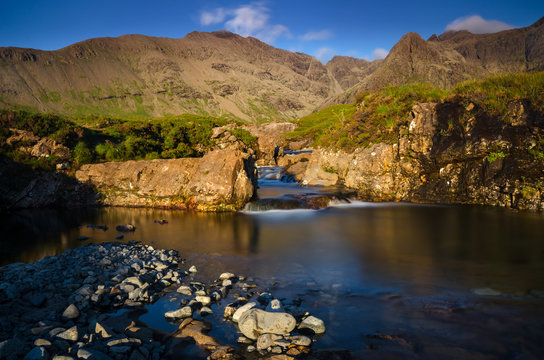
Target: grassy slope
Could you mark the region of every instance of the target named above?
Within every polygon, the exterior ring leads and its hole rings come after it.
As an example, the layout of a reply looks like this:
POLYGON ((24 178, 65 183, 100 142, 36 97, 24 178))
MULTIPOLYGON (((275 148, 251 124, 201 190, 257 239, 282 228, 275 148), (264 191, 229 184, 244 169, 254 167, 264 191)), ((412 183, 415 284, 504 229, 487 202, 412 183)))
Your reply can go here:
POLYGON ((456 101, 467 105, 472 102, 490 116, 502 118, 506 121, 509 115, 508 108, 510 102, 514 100, 524 100, 537 112, 544 113, 544 72, 528 74, 519 74, 491 77, 484 80, 461 83, 451 90, 440 90, 429 85, 415 84, 397 87, 388 87, 375 91, 367 91, 358 95, 355 104, 331 106, 296 121, 299 126, 294 132, 287 134, 288 139, 312 139, 314 146, 341 148, 349 150, 359 147, 367 147, 374 143, 393 143, 397 141, 397 136, 400 126, 407 125, 411 108, 417 102, 439 102, 456 101))

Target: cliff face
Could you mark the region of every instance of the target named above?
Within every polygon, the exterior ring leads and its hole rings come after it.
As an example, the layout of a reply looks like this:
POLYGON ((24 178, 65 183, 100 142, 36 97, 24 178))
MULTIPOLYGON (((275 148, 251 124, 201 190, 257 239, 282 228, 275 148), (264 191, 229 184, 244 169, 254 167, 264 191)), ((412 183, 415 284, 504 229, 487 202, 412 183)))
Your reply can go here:
POLYGON ((487 117, 474 116, 478 111, 477 106, 471 103, 467 106, 454 102, 437 104, 433 103, 416 104, 412 110, 409 125, 401 127, 398 136, 398 142, 391 144, 381 143, 349 153, 328 149, 319 149, 312 154, 306 170, 300 178, 306 184, 330 185, 343 182, 347 187, 356 189, 360 198, 375 201, 404 201, 434 203, 493 205, 519 209, 544 210, 544 169, 541 158, 544 148, 544 117, 534 113, 522 101, 510 103, 510 120, 487 117), (459 123, 451 119, 462 119, 459 123))

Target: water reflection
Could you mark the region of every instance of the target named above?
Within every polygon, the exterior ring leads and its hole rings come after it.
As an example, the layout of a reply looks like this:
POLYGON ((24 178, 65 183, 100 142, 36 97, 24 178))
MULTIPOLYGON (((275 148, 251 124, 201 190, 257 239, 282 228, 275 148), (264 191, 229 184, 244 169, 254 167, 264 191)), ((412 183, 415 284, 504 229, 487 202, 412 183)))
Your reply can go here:
POLYGON ((203 262, 210 262, 208 256, 213 256, 215 262, 229 261, 229 266, 242 267, 260 276, 281 276, 302 271, 323 286, 329 286, 342 281, 353 291, 360 292, 373 287, 400 287, 417 289, 491 287, 510 292, 523 291, 544 285, 544 218, 542 214, 512 212, 499 209, 459 207, 413 206, 389 204, 375 206, 341 207, 315 211, 310 210, 270 212, 254 215, 237 213, 208 214, 148 209, 105 208, 70 211, 38 210, 17 212, 3 217, 0 221, 2 232, 0 263, 5 264, 18 261, 29 262, 84 244, 76 239, 82 235, 90 237, 89 242, 113 241, 118 234, 115 225, 131 223, 138 227, 134 233, 126 233, 124 241, 135 240, 151 244, 156 247, 177 249, 186 257, 203 257, 203 262), (87 228, 86 224, 108 225, 109 231, 87 228), (169 224, 162 225, 155 223, 156 219, 165 219, 169 224))

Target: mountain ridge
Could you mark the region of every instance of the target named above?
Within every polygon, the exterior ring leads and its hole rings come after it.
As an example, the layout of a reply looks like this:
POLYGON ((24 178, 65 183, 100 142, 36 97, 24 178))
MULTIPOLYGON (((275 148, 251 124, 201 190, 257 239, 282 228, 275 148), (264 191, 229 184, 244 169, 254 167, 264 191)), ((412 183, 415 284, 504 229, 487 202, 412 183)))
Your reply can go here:
POLYGON ((357 93, 386 86, 420 82, 447 89, 460 82, 503 73, 544 71, 544 17, 530 26, 488 34, 472 34, 467 31, 447 32, 424 40, 418 33, 407 33, 396 43, 384 60, 369 61, 337 55, 325 65, 309 55, 276 48, 252 37, 243 37, 225 30, 210 32, 193 31, 181 38, 153 37, 135 34, 89 39, 52 51, 11 47, 0 48, 0 108, 16 105, 74 116, 97 115, 146 118, 186 113, 238 118, 255 122, 294 119, 331 104, 351 103, 357 93))

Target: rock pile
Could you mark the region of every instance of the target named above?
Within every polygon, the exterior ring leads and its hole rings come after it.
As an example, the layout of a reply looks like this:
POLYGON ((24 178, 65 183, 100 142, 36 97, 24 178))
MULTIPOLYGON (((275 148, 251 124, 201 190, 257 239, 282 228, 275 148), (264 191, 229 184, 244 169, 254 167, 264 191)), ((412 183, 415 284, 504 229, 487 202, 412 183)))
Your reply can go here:
POLYGON ((110 316, 105 313, 121 307, 133 307, 154 301, 166 286, 179 283, 186 274, 176 270, 180 259, 175 250, 156 250, 150 246, 135 244, 105 243, 107 244, 82 246, 53 257, 48 257, 31 264, 15 263, 2 268, 0 272, 0 352, 0 359, 160 359, 165 348, 150 329, 138 327, 127 315, 110 316))

